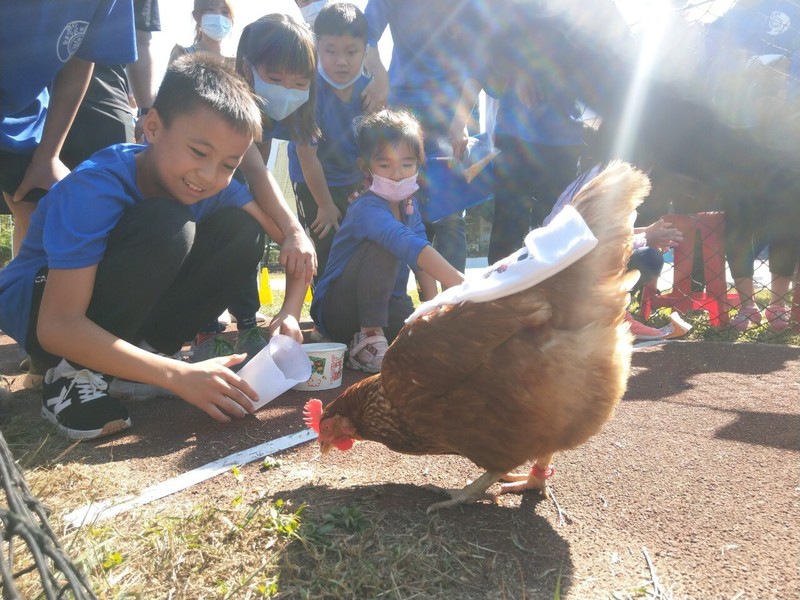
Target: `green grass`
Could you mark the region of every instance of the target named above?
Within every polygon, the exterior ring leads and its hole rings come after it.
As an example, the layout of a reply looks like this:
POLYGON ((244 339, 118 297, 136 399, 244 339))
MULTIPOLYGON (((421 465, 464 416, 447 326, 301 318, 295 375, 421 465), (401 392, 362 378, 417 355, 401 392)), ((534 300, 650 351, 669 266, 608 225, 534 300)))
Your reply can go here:
POLYGON ((13 225, 13 221, 10 215, 0 215, 0 267, 4 266, 11 260, 11 256, 13 225))
MULTIPOLYGON (((423 598, 483 598, 487 575, 495 575, 497 587, 503 587, 501 574, 495 571, 495 552, 482 547, 436 517, 429 519, 404 519, 391 511, 376 509, 367 497, 361 504, 338 504, 316 497, 316 507, 264 496, 258 481, 239 472, 228 475, 228 485, 213 498, 183 507, 177 502, 149 516, 124 515, 103 523, 65 532, 59 521, 60 510, 50 518, 69 554, 86 575, 99 598, 285 598, 300 599, 423 598)), ((62 468, 38 468, 27 476, 43 500, 69 506, 76 500, 48 495, 64 486, 65 478, 86 485, 114 486, 112 481, 88 482, 79 476, 80 464, 62 468)), ((35 572, 16 580, 25 597, 37 597, 39 585, 35 572)), ((19 551, 18 564, 26 564, 19 551)))
MULTIPOLYGON (((751 328, 743 332, 739 332, 729 327, 721 327, 711 326, 706 311, 691 311, 682 316, 693 326, 692 331, 683 339, 722 342, 754 342, 793 345, 800 345, 800 333, 793 332, 791 327, 782 333, 777 333, 771 330, 766 322, 762 322, 759 326, 751 328)), ((662 308, 652 313, 647 323, 655 327, 665 326, 669 321, 670 308, 662 308)), ((755 296, 756 303, 762 312, 769 303, 770 296, 768 290, 760 290, 755 296)), ((639 307, 635 302, 630 308, 635 315, 639 307)), ((729 316, 733 316, 736 311, 730 311, 729 316)), ((791 303, 791 298, 787 298, 787 302, 791 303)))

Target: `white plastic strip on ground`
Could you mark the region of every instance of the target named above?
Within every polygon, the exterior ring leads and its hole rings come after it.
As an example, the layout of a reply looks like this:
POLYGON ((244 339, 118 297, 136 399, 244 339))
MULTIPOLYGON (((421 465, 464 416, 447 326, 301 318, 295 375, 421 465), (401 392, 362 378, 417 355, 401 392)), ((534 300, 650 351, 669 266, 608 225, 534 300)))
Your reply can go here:
POLYGON ((317 432, 306 429, 228 456, 149 487, 139 495, 96 502, 77 509, 67 514, 64 518, 68 525, 75 527, 96 523, 180 491, 225 472, 235 466, 246 464, 311 440, 317 437, 317 432))

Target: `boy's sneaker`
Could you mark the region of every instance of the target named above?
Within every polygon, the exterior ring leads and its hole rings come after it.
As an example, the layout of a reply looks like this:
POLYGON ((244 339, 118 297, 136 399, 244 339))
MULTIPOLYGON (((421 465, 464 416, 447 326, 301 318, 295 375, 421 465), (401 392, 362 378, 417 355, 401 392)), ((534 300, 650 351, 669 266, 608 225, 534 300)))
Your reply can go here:
POLYGON ((241 367, 249 360, 268 345, 268 341, 263 337, 258 327, 253 327, 244 330, 240 330, 238 334, 238 338, 234 347, 233 354, 247 354, 247 358, 236 367, 241 367))
POLYGON ((104 376, 87 369, 76 370, 70 363, 63 359, 57 367, 48 369, 44 377, 42 389, 43 404, 41 414, 71 440, 95 439, 121 431, 130 427, 131 422, 126 409, 119 401, 109 396, 107 392, 108 384, 104 376))
POLYGON ((227 339, 220 335, 214 335, 207 338, 201 342, 197 344, 197 337, 192 345, 192 356, 191 361, 194 363, 201 362, 212 358, 230 355, 234 353, 234 346, 227 339))
POLYGON ((379 373, 381 369, 384 356, 388 348, 388 342, 385 336, 381 333, 373 333, 370 335, 364 332, 357 332, 348 348, 348 367, 371 374, 379 373))

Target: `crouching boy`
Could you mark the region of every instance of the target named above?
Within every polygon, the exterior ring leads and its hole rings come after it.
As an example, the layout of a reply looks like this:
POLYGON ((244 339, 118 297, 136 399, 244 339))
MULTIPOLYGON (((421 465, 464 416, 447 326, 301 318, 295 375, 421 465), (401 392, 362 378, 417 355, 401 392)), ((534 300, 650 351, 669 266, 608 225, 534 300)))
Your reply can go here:
MULTIPOLYGON (((61 181, 40 201, 18 256, 0 274, 0 326, 30 353, 33 364, 45 369, 42 414, 71 439, 93 439, 125 429, 131 424, 126 408, 108 392, 113 377, 163 387, 223 423, 251 411, 255 391, 229 368, 246 358, 241 354, 192 364, 169 358, 206 323, 225 309, 255 270, 263 253, 265 229, 280 242, 281 233, 253 200, 246 187, 231 179, 247 149, 261 136, 261 113, 246 83, 219 62, 193 54, 171 64, 143 126, 147 145, 121 144, 100 151, 61 181)), ((310 274, 298 273, 288 278, 285 305, 270 327, 302 340, 297 320, 310 274)))

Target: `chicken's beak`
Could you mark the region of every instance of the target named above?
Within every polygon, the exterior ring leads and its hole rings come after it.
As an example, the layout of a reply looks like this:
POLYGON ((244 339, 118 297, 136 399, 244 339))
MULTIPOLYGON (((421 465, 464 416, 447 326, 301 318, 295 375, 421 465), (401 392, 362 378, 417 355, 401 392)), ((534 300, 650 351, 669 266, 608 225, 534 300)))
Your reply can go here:
POLYGON ((327 441, 320 440, 319 443, 320 451, 321 455, 325 456, 330 450, 332 448, 332 444, 329 442, 325 442, 327 441))

